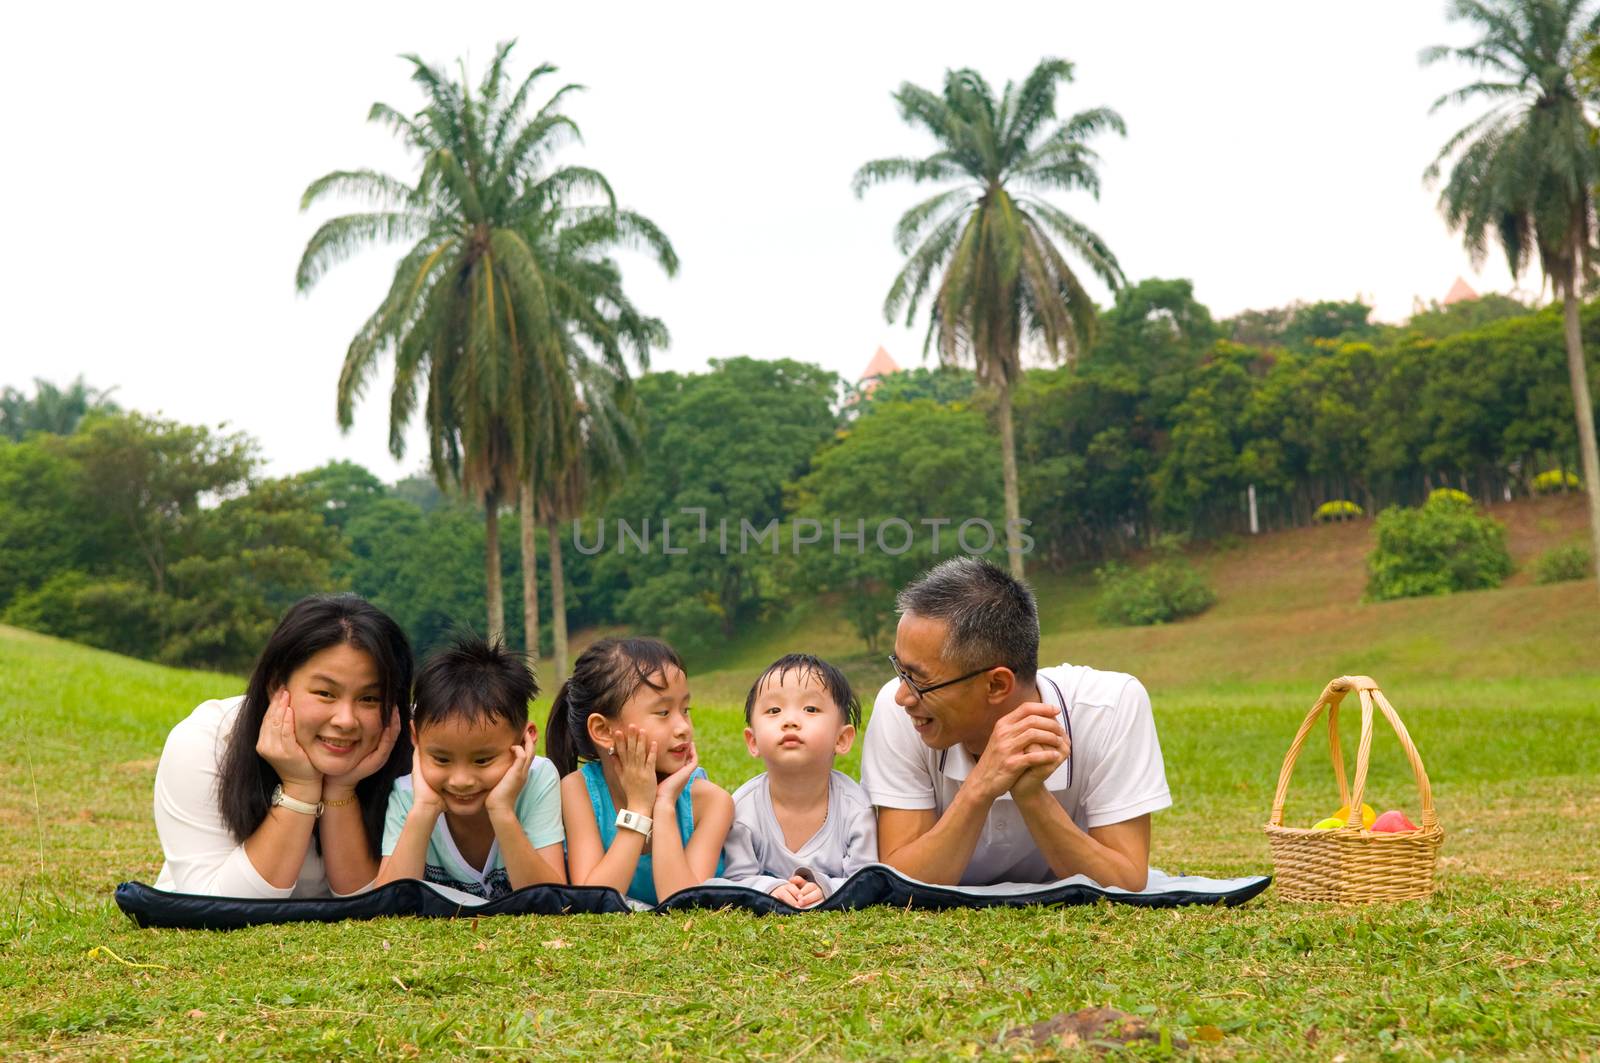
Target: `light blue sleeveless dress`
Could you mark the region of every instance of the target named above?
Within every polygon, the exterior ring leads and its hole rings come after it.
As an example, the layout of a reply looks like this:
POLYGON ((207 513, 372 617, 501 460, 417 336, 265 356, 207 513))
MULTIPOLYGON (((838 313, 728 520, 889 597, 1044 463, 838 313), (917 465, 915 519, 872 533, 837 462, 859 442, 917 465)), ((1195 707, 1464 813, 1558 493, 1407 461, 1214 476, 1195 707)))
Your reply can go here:
MULTIPOLYGON (((615 823, 617 814, 601 764, 597 760, 582 763, 580 771, 586 786, 604 849, 609 850, 618 830, 615 823)), ((627 892, 630 898, 652 906, 658 903, 653 877, 651 854, 640 854, 636 870, 627 892)), ((703 768, 697 768, 678 798, 676 816, 683 845, 687 846, 693 832, 693 805, 691 791, 694 780, 708 777, 703 768)), ((724 869, 723 857, 719 855, 714 877, 720 877, 724 869)))

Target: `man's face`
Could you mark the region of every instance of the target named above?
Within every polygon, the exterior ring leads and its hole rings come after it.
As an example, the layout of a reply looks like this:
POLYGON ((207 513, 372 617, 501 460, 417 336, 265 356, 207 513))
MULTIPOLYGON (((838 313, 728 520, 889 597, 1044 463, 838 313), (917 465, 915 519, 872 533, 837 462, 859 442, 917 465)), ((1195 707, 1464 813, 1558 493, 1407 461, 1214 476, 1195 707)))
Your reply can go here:
MULTIPOLYGON (((925 744, 934 749, 947 749, 959 743, 979 747, 986 743, 993 725, 986 696, 988 685, 985 673, 934 691, 920 697, 902 681, 896 690, 895 700, 907 713, 925 744)), ((941 657, 948 628, 945 622, 906 613, 900 618, 895 639, 895 655, 903 670, 922 687, 954 679, 970 668, 959 668, 941 657)))

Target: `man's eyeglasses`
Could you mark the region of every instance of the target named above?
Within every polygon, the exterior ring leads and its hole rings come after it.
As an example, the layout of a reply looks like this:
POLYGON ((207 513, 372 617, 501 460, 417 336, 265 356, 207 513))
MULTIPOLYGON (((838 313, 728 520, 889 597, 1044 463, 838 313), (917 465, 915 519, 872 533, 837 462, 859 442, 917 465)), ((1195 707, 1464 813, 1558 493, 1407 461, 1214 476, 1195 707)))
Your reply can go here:
POLYGON ((937 690, 965 681, 999 666, 991 666, 980 668, 955 678, 927 685, 919 684, 908 675, 895 655, 892 653, 887 657, 898 679, 915 694, 919 700, 937 690))

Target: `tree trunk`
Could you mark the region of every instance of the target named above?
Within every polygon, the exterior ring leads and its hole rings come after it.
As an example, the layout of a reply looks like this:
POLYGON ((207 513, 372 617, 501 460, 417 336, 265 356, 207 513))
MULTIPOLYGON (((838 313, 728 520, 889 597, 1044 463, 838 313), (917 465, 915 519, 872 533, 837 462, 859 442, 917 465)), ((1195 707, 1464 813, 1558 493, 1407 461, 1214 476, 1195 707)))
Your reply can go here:
POLYGON ((1016 460, 1011 388, 1002 380, 998 385, 998 415, 1001 440, 1004 498, 1006 526, 1005 532, 1010 574, 1020 581, 1025 574, 1021 542, 1020 508, 1016 460))
POLYGON ((525 650, 531 664, 539 660, 540 639, 536 535, 537 525, 535 517, 532 488, 526 483, 519 488, 520 512, 521 561, 523 581, 525 636, 525 650))
POLYGON ((502 640, 504 636, 504 617, 498 520, 499 494, 492 490, 485 494, 486 534, 485 555, 486 594, 488 621, 488 636, 490 640, 502 640))
POLYGON ((562 683, 567 675, 568 638, 561 543, 558 520, 552 516, 548 524, 552 595, 552 620, 554 643, 554 673, 556 685, 562 683))
POLYGON ((1596 573, 1600 576, 1600 455, 1597 451, 1596 428, 1582 344, 1578 299, 1576 294, 1577 278, 1577 261, 1575 255, 1573 269, 1564 288, 1564 321, 1568 368, 1574 399, 1584 483, 1589 503, 1591 531, 1591 561, 1596 573))

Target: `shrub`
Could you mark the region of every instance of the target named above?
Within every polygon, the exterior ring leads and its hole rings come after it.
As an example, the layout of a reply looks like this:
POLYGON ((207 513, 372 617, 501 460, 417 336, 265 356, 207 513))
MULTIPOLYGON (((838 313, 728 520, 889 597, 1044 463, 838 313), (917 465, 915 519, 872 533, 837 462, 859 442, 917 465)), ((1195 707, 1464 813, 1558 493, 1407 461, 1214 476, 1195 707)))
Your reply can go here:
POLYGON ((1159 624, 1200 613, 1214 603, 1216 595, 1195 568, 1173 550, 1138 570, 1112 561, 1095 571, 1102 592, 1097 615, 1107 624, 1138 626, 1159 624))
POLYGON ((15 598, 0 619, 9 624, 124 654, 147 658, 154 657, 161 641, 165 609, 163 601, 142 585, 125 581, 96 581, 80 571, 69 570, 58 573, 35 590, 15 598))
POLYGON ((1319 506, 1314 514, 1314 520, 1323 523, 1355 519, 1366 515, 1363 507, 1353 501, 1345 500, 1331 500, 1319 506))
POLYGON ((1561 469, 1550 469, 1535 476, 1532 482, 1532 489, 1535 494, 1548 494, 1557 492, 1579 490, 1582 486, 1582 482, 1574 473, 1561 469))
POLYGON ((1506 547, 1506 530, 1501 523, 1476 511, 1467 495, 1451 488, 1432 491, 1426 504, 1418 508, 1392 507, 1377 516, 1377 546, 1368 558, 1369 579, 1366 600, 1378 601, 1496 587, 1514 568, 1506 547))
POLYGON ((1541 555, 1535 564, 1535 582, 1542 585, 1588 578, 1593 572, 1589 551, 1581 545, 1574 544, 1552 549, 1541 555))

